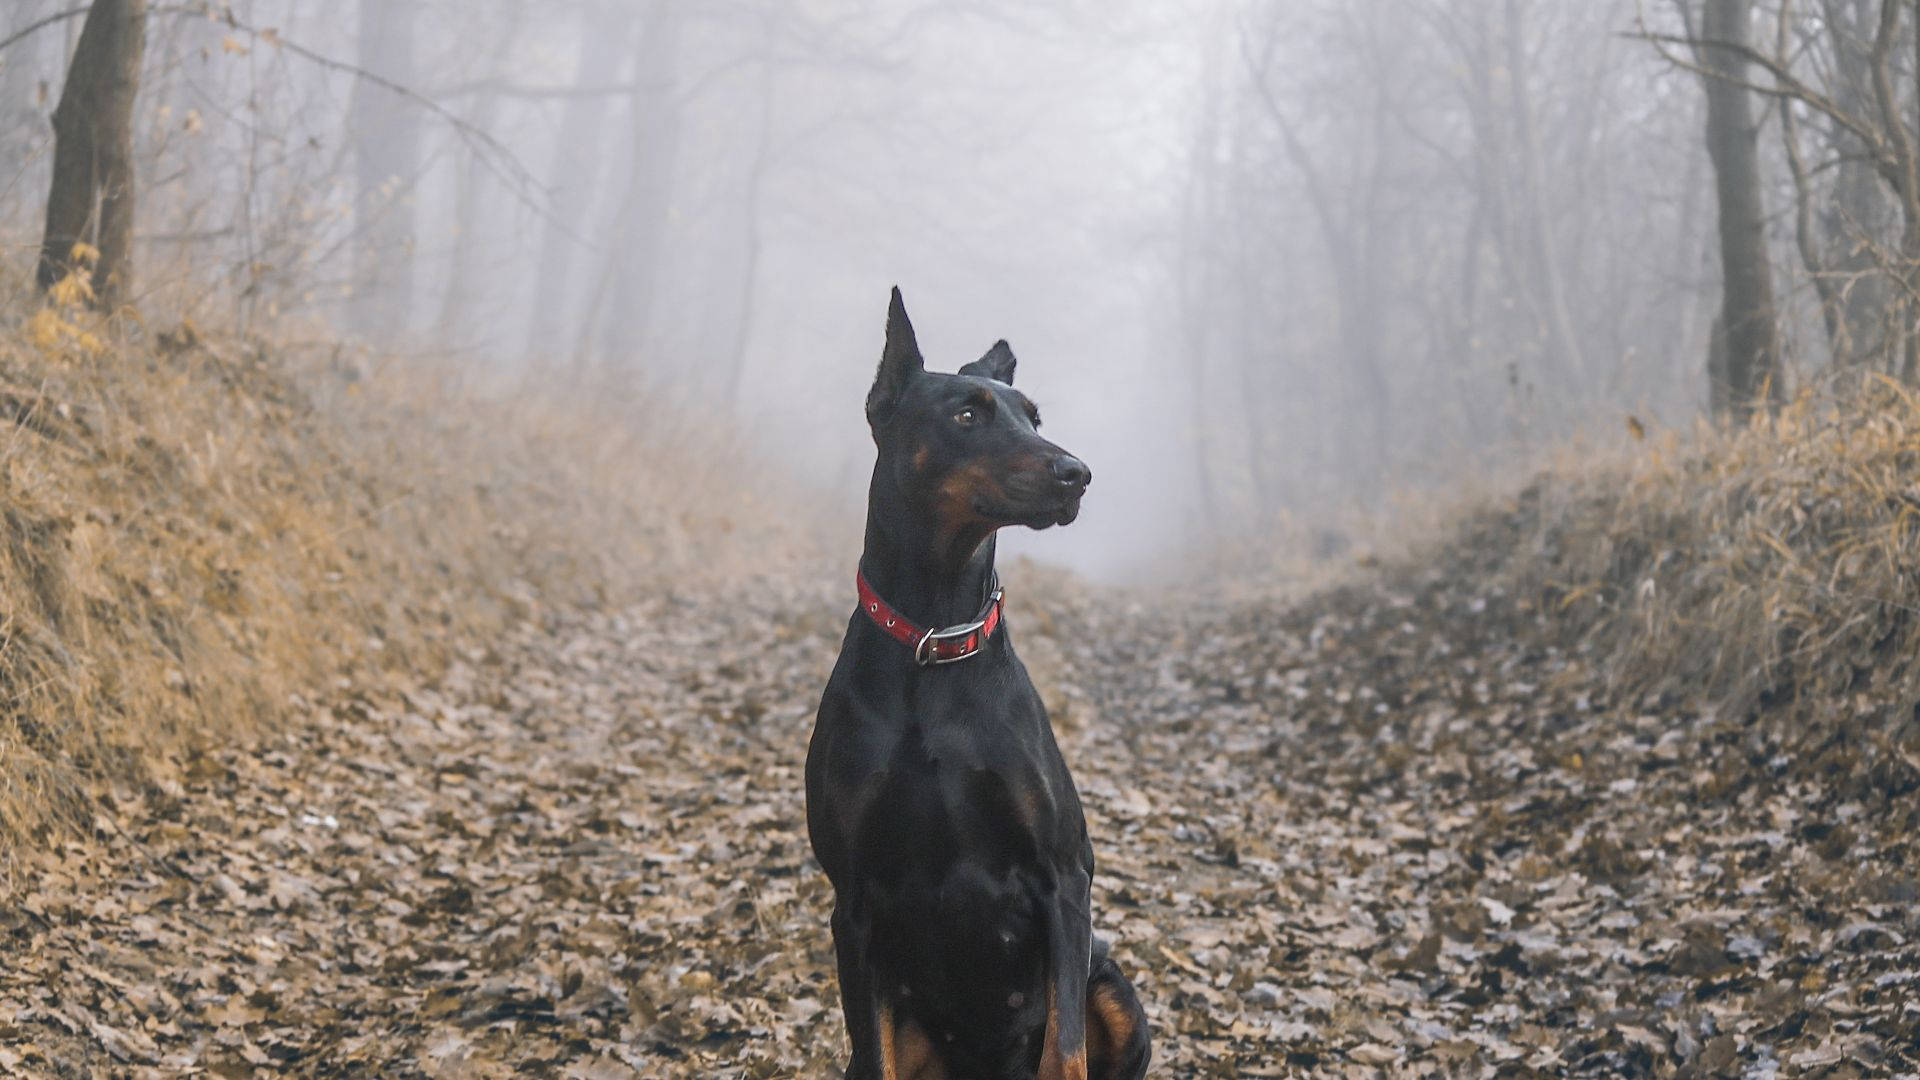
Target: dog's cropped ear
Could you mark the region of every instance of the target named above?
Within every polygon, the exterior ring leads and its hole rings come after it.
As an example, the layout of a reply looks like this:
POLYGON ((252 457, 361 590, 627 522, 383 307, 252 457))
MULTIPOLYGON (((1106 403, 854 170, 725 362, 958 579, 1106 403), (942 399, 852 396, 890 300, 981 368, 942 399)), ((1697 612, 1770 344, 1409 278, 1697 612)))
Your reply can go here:
POLYGON ((964 375, 983 377, 1009 385, 1013 383, 1016 359, 1007 342, 1003 339, 997 342, 979 359, 962 366, 957 373, 964 375))
POLYGON ((924 362, 898 286, 892 290, 886 330, 886 342, 874 383, 867 397, 866 412, 870 425, 878 426, 897 402, 911 377, 924 370, 924 362))

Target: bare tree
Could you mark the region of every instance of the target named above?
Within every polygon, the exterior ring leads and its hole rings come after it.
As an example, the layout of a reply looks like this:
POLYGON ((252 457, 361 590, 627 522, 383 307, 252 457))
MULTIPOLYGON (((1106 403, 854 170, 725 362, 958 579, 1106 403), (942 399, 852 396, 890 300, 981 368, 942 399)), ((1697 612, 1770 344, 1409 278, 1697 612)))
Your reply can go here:
POLYGON ((379 79, 362 78, 356 82, 351 115, 355 149, 355 248, 356 320, 364 333, 389 333, 405 327, 411 306, 414 227, 411 192, 419 173, 419 113, 389 87, 407 78, 413 58, 414 15, 411 5, 382 0, 361 0, 359 12, 359 67, 379 79))
MULTIPOLYGON (((1893 210, 1874 171, 1873 148, 1857 131, 1811 109, 1795 95, 1779 95, 1776 102, 1794 196, 1795 241, 1804 268, 1816 292, 1832 361, 1839 365, 1866 364, 1883 355, 1891 338, 1885 318, 1896 305, 1876 251, 1893 210), (1814 125, 1802 127, 1809 113, 1814 125)), ((1864 118, 1872 114, 1871 72, 1874 0, 1821 0, 1818 16, 1797 15, 1791 2, 1782 2, 1778 14, 1774 56, 1785 65, 1796 52, 1806 57, 1809 66, 1824 72, 1834 103, 1847 115, 1864 118)))
POLYGON ((639 43, 636 83, 631 100, 631 171, 613 228, 607 261, 583 324, 583 338, 575 360, 584 367, 598 358, 632 357, 644 349, 658 302, 665 235, 673 196, 681 138, 681 106, 678 64, 686 15, 681 0, 656 0, 648 12, 639 43))
POLYGON ((39 288, 47 289, 70 273, 87 273, 96 306, 106 311, 116 308, 130 295, 132 278, 131 257, 135 208, 133 117, 144 47, 146 0, 97 0, 87 15, 53 119, 55 150, 44 237, 36 277, 39 288), (75 248, 84 241, 98 251, 90 268, 75 257, 75 248))
MULTIPOLYGON (((1332 270, 1341 358, 1347 368, 1343 404, 1347 418, 1364 426, 1365 436, 1351 446, 1361 490, 1370 497, 1382 486, 1393 390, 1384 370, 1384 323, 1376 302, 1384 291, 1393 227, 1386 206, 1390 169, 1387 137, 1392 116, 1391 89, 1381 80, 1370 81, 1362 134, 1365 164, 1363 174, 1336 185, 1310 152, 1296 124, 1267 82, 1280 29, 1270 24, 1256 57, 1251 43, 1242 38, 1255 96, 1279 136, 1286 159, 1299 175, 1332 270)), ((1372 24, 1363 16, 1352 32, 1368 62, 1386 64, 1372 24)), ((1256 479, 1265 459, 1255 439, 1256 479)), ((1249 404, 1258 399, 1243 393, 1249 404)))
MULTIPOLYGON (((1551 376, 1555 386, 1572 394, 1586 390, 1590 379, 1586 348, 1569 299, 1571 267, 1558 234, 1540 113, 1552 94, 1537 83, 1544 74, 1571 81, 1569 72, 1535 70, 1543 65, 1529 51, 1532 3, 1507 0, 1496 9, 1486 3, 1452 3, 1440 0, 1416 8, 1450 51, 1460 107, 1465 111, 1471 138, 1467 152, 1472 203, 1466 233, 1466 258, 1461 277, 1463 316, 1471 320, 1483 234, 1504 282, 1504 296, 1513 298, 1529 320, 1528 335, 1536 376, 1551 376)), ((1573 124, 1557 124, 1565 146, 1578 163, 1587 161, 1586 148, 1595 145, 1598 91, 1579 95, 1573 124)), ((1575 166, 1567 171, 1582 178, 1589 170, 1575 166)))
POLYGON ((1765 233, 1766 220, 1757 147, 1758 132, 1745 79, 1748 62, 1744 49, 1752 16, 1752 0, 1705 0, 1698 53, 1706 75, 1703 81, 1707 102, 1706 142, 1715 173, 1723 286, 1722 307, 1708 367, 1714 412, 1744 418, 1764 401, 1769 407, 1783 399, 1777 319, 1765 233))
MULTIPOLYGON (((1808 272, 1834 279, 1841 311, 1833 338, 1836 360, 1858 364, 1884 352, 1889 339, 1886 317, 1899 305, 1875 255, 1874 237, 1882 235, 1896 210, 1876 173, 1871 148, 1855 131, 1829 121, 1826 127, 1832 150, 1834 181, 1820 220, 1828 252, 1825 266, 1808 266, 1808 272)), ((1854 115, 1871 115, 1872 95, 1860 73, 1869 70, 1870 0, 1849 0, 1844 5, 1828 0, 1827 8, 1843 8, 1840 19, 1827 19, 1834 46, 1833 70, 1842 82, 1837 104, 1854 115)), ((1789 98, 1781 98, 1782 108, 1790 113, 1797 110, 1789 98)))
POLYGON ((548 184, 555 195, 553 212, 543 235, 532 293, 529 327, 528 354, 535 356, 552 356, 570 313, 576 311, 569 288, 570 276, 586 246, 579 235, 598 189, 604 165, 601 140, 608 95, 600 90, 617 80, 633 49, 634 6, 627 3, 589 3, 582 11, 576 78, 580 85, 595 92, 574 94, 567 101, 555 143, 548 184))
MULTIPOLYGON (((1838 361, 1884 355, 1889 368, 1912 380, 1920 369, 1920 131, 1916 131, 1916 67, 1920 67, 1920 38, 1903 25, 1914 0, 1819 0, 1819 9, 1800 20, 1792 0, 1779 0, 1773 48, 1764 50, 1749 42, 1752 1, 1709 0, 1697 32, 1685 0, 1675 0, 1686 24, 1684 34, 1644 34, 1658 45, 1683 44, 1693 49, 1694 63, 1666 52, 1667 58, 1706 76, 1709 106, 1742 107, 1754 91, 1778 100, 1795 200, 1795 240, 1819 294, 1832 353, 1838 361), (1826 160, 1808 163, 1800 121, 1803 114, 1820 120, 1826 160), (1824 212, 1815 212, 1815 176, 1833 174, 1824 212), (1876 205, 1888 196, 1900 213, 1897 230, 1876 205), (1878 189, 1866 180, 1867 170, 1878 179, 1878 189)), ((1742 150, 1730 141, 1724 145, 1737 165, 1742 150)), ((1729 348, 1738 348, 1732 324, 1725 335, 1729 348)))
MULTIPOLYGON (((483 157, 477 152, 470 155, 455 181, 453 224, 456 232, 446 274, 448 279, 436 328, 440 334, 450 335, 469 312, 480 273, 476 264, 483 202, 492 179, 483 157)), ((503 6, 489 21, 493 35, 485 51, 484 71, 506 71, 514 43, 521 35, 526 8, 516 3, 503 6)), ((500 83, 492 80, 478 87, 468 122, 475 130, 488 131, 498 123, 502 96, 500 83)))

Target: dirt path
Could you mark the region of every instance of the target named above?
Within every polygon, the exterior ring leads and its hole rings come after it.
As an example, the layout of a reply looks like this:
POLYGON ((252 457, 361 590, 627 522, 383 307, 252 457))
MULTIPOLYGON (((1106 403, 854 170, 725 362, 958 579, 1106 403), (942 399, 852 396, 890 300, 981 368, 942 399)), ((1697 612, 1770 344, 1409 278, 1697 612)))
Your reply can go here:
MULTIPOLYGON (((1309 604, 1194 605, 1210 614, 1156 614, 1053 582, 1023 593, 1016 578, 1010 624, 1054 705, 1101 856, 1095 920, 1141 988, 1157 1028, 1155 1075, 1891 1075, 1920 1069, 1920 933, 1911 835, 1876 830, 1872 800, 1719 768, 1765 750, 1715 721, 1608 703, 1579 659, 1521 645, 1527 612, 1430 582, 1347 590, 1309 604)), ((762 583, 731 598, 664 597, 640 611, 559 617, 496 642, 436 687, 393 702, 354 701, 260 752, 210 757, 177 793, 102 810, 98 840, 60 852, 0 908, 0 1072, 59 1075, 295 1072, 310 1075, 826 1076, 843 1051, 826 928, 827 888, 806 856, 800 772, 816 694, 844 626, 844 596, 762 583)))

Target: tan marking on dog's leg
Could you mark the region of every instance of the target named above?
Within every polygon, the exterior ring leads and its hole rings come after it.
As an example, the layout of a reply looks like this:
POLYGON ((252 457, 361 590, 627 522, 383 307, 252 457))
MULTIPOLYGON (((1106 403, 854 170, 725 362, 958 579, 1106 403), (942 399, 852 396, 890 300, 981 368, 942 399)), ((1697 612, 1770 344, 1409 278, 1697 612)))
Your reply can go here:
POLYGON ((1059 1028, 1055 986, 1050 981, 1047 988, 1046 1019, 1043 1040, 1043 1046, 1037 1080, 1059 1080, 1062 1068, 1059 1040, 1059 1028))
POLYGON ((1036 1080, 1088 1080, 1086 1049, 1084 1045, 1076 1048, 1070 1055, 1064 1053, 1060 1044, 1060 1027, 1056 987, 1049 981, 1047 992, 1047 1016, 1041 1061, 1036 1080))
POLYGON ((1134 1035, 1134 1014, 1111 989, 1102 986, 1094 991, 1089 1003, 1088 1022, 1089 1057, 1094 1060, 1109 1062, 1125 1047, 1134 1035))
POLYGON ((879 1043, 882 1080, 902 1080, 898 1065, 892 1005, 884 1000, 878 1000, 875 1006, 876 1035, 879 1043))
POLYGON ((944 1065, 937 1056, 932 1041, 918 1023, 908 1020, 900 1029, 898 1059, 902 1080, 947 1080, 947 1073, 944 1065))
POLYGON ((875 1006, 876 1035, 879 1043, 882 1080, 947 1080, 946 1068, 938 1057, 931 1040, 918 1023, 909 1020, 902 1023, 897 1021, 891 1004, 883 1001, 875 1006))

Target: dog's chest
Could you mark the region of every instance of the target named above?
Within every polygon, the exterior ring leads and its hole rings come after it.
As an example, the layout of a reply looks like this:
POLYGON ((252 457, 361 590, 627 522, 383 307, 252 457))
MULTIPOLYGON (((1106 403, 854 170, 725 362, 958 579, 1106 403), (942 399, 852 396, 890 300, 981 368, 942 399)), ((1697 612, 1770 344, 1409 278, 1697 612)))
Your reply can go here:
POLYGON ((1060 777, 1054 775, 1042 747, 1019 741, 982 739, 979 732, 956 732, 951 725, 936 727, 915 725, 905 728, 866 786, 872 795, 865 806, 860 830, 871 841, 893 840, 886 846, 932 854, 944 849, 1034 851, 1058 831, 1060 777))
POLYGON ((1070 827, 1061 814, 1071 799, 1061 795, 1070 785, 1043 714, 1013 694, 954 687, 888 702, 884 708, 854 708, 859 718, 834 747, 832 772, 839 775, 839 796, 850 797, 839 815, 843 826, 862 850, 885 849, 919 863, 943 850, 968 849, 1028 853, 1046 849, 1070 827))

